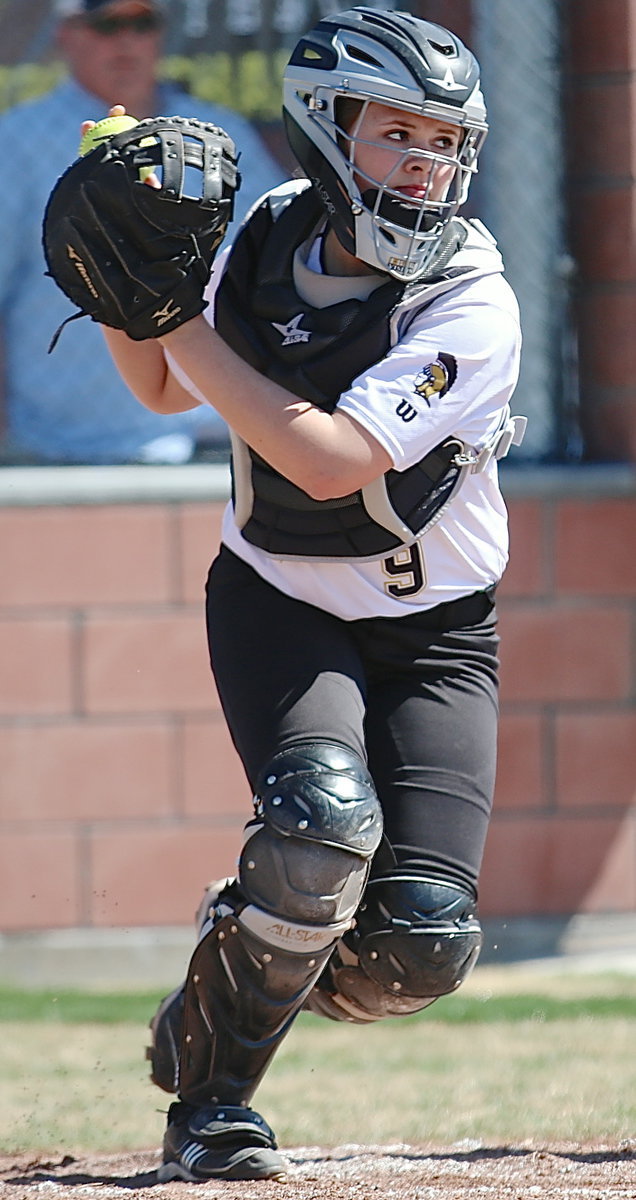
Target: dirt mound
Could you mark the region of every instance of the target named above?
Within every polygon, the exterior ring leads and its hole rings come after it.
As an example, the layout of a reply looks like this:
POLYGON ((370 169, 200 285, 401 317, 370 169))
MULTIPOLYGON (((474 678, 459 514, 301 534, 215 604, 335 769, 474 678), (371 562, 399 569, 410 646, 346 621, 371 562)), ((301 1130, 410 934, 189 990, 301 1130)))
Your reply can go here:
POLYGON ((534 1197, 544 1200, 612 1200, 616 1197, 636 1197, 636 1139, 614 1145, 536 1144, 489 1146, 467 1141, 446 1147, 396 1145, 384 1146, 344 1145, 331 1150, 314 1147, 297 1147, 287 1152, 291 1171, 285 1183, 213 1182, 197 1185, 180 1183, 158 1184, 155 1177, 159 1156, 156 1151, 74 1158, 63 1154, 38 1161, 27 1156, 0 1156, 0 1200, 81 1200, 121 1200, 127 1191, 134 1192, 136 1200, 186 1200, 187 1196, 225 1200, 269 1200, 275 1196, 290 1200, 369 1200, 375 1193, 384 1200, 525 1200, 534 1197))

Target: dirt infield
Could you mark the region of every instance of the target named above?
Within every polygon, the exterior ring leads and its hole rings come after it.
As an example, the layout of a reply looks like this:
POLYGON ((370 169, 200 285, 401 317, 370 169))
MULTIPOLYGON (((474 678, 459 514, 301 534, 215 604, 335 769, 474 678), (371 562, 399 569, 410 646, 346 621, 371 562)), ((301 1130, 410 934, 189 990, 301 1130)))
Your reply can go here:
POLYGON ((636 1138, 616 1145, 530 1144, 491 1146, 463 1143, 448 1147, 376 1146, 345 1145, 332 1150, 309 1147, 296 1148, 288 1153, 292 1171, 285 1183, 218 1182, 194 1185, 181 1183, 157 1184, 155 1172, 159 1157, 156 1152, 88 1157, 61 1156, 45 1160, 0 1157, 0 1200, 99 1200, 120 1200, 132 1191, 137 1200, 184 1200, 188 1197, 214 1197, 220 1200, 336 1200, 385 1200, 510 1200, 612 1200, 616 1197, 636 1199, 636 1138))

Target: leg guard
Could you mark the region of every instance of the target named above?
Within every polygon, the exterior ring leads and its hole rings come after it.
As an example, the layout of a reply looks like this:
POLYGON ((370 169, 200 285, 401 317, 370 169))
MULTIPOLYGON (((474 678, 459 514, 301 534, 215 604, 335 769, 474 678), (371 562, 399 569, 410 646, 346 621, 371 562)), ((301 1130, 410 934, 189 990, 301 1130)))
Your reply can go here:
MULTIPOLYGON (((169 1093, 177 1093, 179 1081, 179 1059, 182 1034, 185 981, 161 1001, 150 1023, 151 1045, 146 1048, 146 1059, 151 1063, 151 1079, 154 1084, 169 1093)), ((196 941, 200 940, 204 926, 214 914, 221 892, 235 882, 234 877, 226 877, 208 884, 195 915, 196 941)))
POLYGON ((481 948, 482 936, 474 899, 456 885, 420 876, 385 875, 370 881, 353 929, 345 933, 305 1003, 306 1009, 331 1019, 359 1023, 415 1012, 433 1003, 435 999, 456 989, 472 970, 481 948))
POLYGON ((256 817, 246 828, 246 839, 239 863, 239 879, 222 890, 191 961, 185 991, 178 1089, 183 1100, 195 1106, 213 1104, 247 1105, 279 1043, 286 1034, 339 939, 350 926, 366 884, 370 862, 383 833, 381 811, 371 779, 363 762, 351 750, 328 743, 303 743, 279 754, 264 773, 255 799, 256 817))

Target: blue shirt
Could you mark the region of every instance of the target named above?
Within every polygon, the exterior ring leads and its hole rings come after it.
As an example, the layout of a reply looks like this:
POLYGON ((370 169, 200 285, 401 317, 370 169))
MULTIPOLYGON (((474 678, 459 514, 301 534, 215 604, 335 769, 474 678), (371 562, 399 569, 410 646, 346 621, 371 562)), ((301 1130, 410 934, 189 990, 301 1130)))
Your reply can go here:
MULTIPOLYGON (((0 134, 13 149, 16 161, 11 186, 0 193, 0 319, 5 350, 5 458, 61 463, 113 464, 142 461, 188 461, 196 440, 227 442, 226 424, 207 406, 167 417, 150 412, 135 399, 120 378, 106 348, 100 326, 85 317, 66 326, 52 355, 47 353, 54 332, 67 317, 77 311, 51 279, 45 276, 46 266, 41 244, 42 217, 53 184, 77 156, 80 122, 84 119, 100 120, 107 115, 107 106, 69 79, 38 100, 18 105, 0 117, 0 134)), ((271 157, 260 137, 243 117, 220 106, 203 103, 169 84, 159 87, 160 114, 189 116, 218 124, 230 134, 240 152, 241 188, 238 194, 230 237, 247 210, 263 193, 282 182, 285 171, 271 157)))

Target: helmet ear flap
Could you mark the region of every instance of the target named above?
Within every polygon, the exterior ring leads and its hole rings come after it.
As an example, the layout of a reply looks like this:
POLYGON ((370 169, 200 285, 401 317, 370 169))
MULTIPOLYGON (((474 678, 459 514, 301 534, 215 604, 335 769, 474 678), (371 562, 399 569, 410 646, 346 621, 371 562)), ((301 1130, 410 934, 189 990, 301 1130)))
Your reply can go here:
POLYGON ((356 255, 356 239, 350 199, 345 190, 341 179, 333 166, 290 113, 284 109, 283 116, 286 134, 291 151, 302 166, 319 195, 326 212, 328 219, 333 226, 341 244, 351 254, 356 255))

